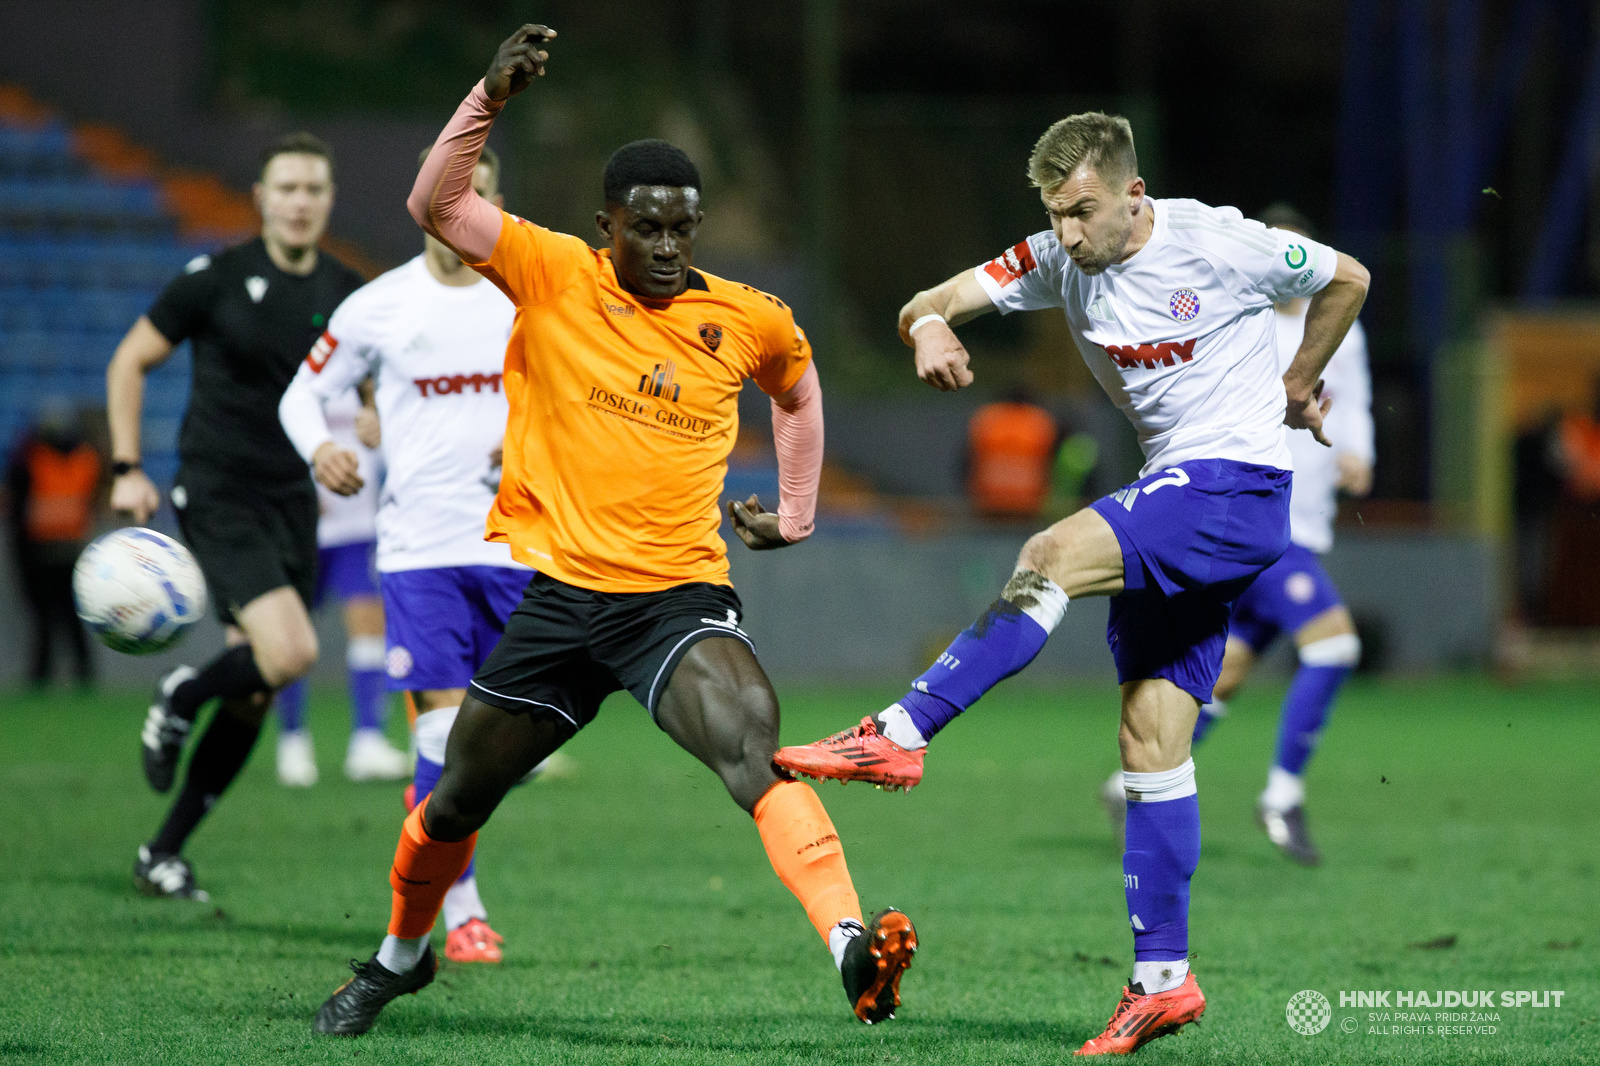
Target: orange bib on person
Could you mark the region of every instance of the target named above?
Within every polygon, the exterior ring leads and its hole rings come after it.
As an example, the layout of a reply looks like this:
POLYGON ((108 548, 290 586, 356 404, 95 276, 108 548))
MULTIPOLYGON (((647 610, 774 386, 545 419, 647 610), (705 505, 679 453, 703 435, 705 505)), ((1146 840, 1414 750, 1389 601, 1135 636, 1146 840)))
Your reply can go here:
POLYGON ((985 405, 975 413, 969 425, 970 470, 969 491, 977 508, 987 514, 1037 516, 1049 493, 1052 452, 1057 434, 1056 422, 1046 411, 1028 403, 1002 402, 985 405))
POLYGON ((510 542, 513 558, 570 585, 606 592, 648 592, 697 581, 729 585, 725 543, 718 533, 726 460, 738 433, 738 398, 745 378, 753 378, 768 395, 781 396, 798 383, 811 359, 810 348, 786 304, 749 287, 693 270, 687 291, 668 301, 649 300, 622 289, 607 251, 507 214, 490 261, 472 265, 510 297, 518 309, 505 360, 504 384, 509 404, 501 486, 487 523, 488 539, 510 542))
POLYGON ((25 505, 25 527, 29 541, 35 543, 80 541, 86 539, 91 530, 93 502, 101 471, 99 456, 89 444, 81 444, 69 452, 63 452, 40 441, 33 441, 27 447, 26 460, 29 482, 29 496, 25 505))

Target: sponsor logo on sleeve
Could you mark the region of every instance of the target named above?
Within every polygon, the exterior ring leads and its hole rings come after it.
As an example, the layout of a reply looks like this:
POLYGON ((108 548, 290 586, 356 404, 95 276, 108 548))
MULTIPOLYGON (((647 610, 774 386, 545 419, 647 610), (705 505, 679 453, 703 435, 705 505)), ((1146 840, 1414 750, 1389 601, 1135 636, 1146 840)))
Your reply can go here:
POLYGON ((1308 252, 1304 246, 1297 244, 1290 244, 1286 250, 1285 255, 1285 262, 1291 270, 1298 270, 1304 266, 1308 259, 1308 252))
POLYGON ((320 374, 335 351, 340 342, 329 333, 324 331, 315 342, 305 361, 313 373, 320 374))
POLYGON ((984 271, 999 285, 1004 287, 1016 281, 1037 267, 1037 263, 1028 241, 1023 240, 983 267, 984 271))

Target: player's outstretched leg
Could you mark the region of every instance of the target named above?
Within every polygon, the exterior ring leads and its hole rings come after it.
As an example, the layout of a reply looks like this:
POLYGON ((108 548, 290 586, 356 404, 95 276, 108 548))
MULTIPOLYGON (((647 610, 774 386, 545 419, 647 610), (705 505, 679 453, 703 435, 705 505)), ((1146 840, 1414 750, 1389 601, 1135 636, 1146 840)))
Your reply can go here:
POLYGON ((368 1031, 383 1007, 397 996, 418 991, 430 982, 437 964, 428 938, 451 887, 465 872, 471 860, 477 832, 507 793, 524 775, 574 734, 571 725, 553 716, 514 714, 467 696, 450 728, 443 773, 430 795, 413 809, 404 824, 391 871, 392 905, 388 934, 377 952, 367 962, 351 961, 356 976, 336 990, 317 1012, 313 1031, 331 1035, 354 1035, 368 1031))
MULTIPOLYGON (((497 963, 502 961, 504 938, 488 924, 488 915, 475 882, 475 856, 446 892, 442 905, 446 931, 445 957, 452 963, 497 963)), ((412 787, 406 791, 408 811, 430 795, 442 775, 447 740, 460 708, 452 706, 433 709, 418 715, 415 724, 417 755, 412 787)))
POLYGON ((808 917, 831 950, 854 1014, 868 1025, 891 1018, 900 1004, 899 983, 917 949, 917 934, 908 916, 892 908, 880 912, 866 925, 835 827, 814 791, 804 783, 779 778, 771 761, 777 745, 779 715, 776 693, 747 644, 733 638, 709 638, 694 645, 677 666, 655 712, 657 721, 666 733, 720 776, 735 802, 752 815, 776 874, 804 906, 808 917))
POLYGON ((1167 679, 1151 679, 1124 683, 1121 740, 1128 802, 1123 884, 1136 947, 1133 974, 1104 1032, 1078 1049, 1078 1055, 1125 1054, 1200 1017, 1206 1002, 1188 966, 1188 912, 1190 881, 1200 858, 1200 825, 1194 765, 1188 753, 1198 701, 1167 679))
POLYGON ((890 789, 912 788, 922 780, 924 749, 933 737, 995 685, 1026 667, 1041 650, 1066 610, 1070 595, 1115 593, 1122 586, 1123 560, 1121 547, 1107 521, 1087 508, 1029 539, 1021 552, 1016 569, 997 599, 912 685, 906 695, 883 711, 863 719, 859 725, 812 744, 781 748, 773 761, 783 769, 810 777, 867 782, 890 789))
POLYGON ((1273 843, 1292 860, 1306 866, 1321 865, 1321 853, 1312 840, 1306 823, 1303 772, 1317 745, 1340 687, 1359 662, 1361 645, 1347 612, 1340 606, 1337 618, 1323 620, 1325 627, 1345 630, 1299 644, 1300 665, 1283 702, 1274 762, 1269 771, 1267 786, 1258 799, 1257 818, 1273 843))

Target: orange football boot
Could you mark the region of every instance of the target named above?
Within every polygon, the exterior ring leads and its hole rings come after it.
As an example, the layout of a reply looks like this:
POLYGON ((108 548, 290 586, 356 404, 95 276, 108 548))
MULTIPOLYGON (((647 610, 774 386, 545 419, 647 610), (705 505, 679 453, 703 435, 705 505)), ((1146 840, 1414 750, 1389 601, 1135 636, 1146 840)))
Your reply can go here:
POLYGON ((1104 1033, 1086 1042, 1075 1054, 1081 1056, 1116 1054, 1129 1054, 1147 1042, 1176 1032, 1184 1025, 1198 1020, 1205 1010, 1206 1001, 1191 972, 1180 986, 1161 993, 1138 994, 1125 987, 1120 1001, 1104 1033))
POLYGON ((500 963, 504 955, 499 947, 505 939, 481 919, 472 918, 447 934, 445 956, 447 960, 458 963, 500 963))
POLYGON ((856 726, 809 745, 784 747, 773 756, 773 764, 785 770, 819 779, 831 779, 843 782, 864 781, 889 790, 911 789, 922 780, 925 749, 908 750, 881 735, 872 717, 868 715, 856 726))

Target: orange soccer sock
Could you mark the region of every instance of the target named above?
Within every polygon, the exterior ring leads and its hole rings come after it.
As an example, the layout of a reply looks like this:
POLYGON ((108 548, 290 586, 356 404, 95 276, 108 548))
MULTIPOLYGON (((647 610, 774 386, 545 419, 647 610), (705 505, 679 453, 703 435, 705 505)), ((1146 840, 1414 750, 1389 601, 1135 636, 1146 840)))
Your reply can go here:
POLYGON ((773 868, 784 885, 801 901, 811 922, 826 941, 832 928, 845 918, 861 921, 861 909, 835 828, 815 791, 808 785, 794 780, 773 785, 754 806, 754 819, 773 868))
POLYGON ((432 930, 448 890, 465 870, 473 855, 477 833, 459 841, 448 842, 433 840, 425 831, 423 817, 428 801, 426 797, 405 819, 390 876, 393 891, 391 918, 387 932, 398 938, 410 939, 426 935, 432 930))

